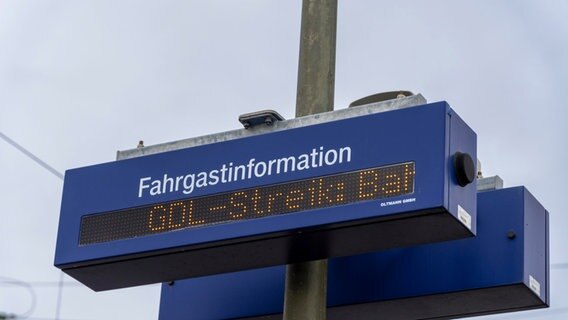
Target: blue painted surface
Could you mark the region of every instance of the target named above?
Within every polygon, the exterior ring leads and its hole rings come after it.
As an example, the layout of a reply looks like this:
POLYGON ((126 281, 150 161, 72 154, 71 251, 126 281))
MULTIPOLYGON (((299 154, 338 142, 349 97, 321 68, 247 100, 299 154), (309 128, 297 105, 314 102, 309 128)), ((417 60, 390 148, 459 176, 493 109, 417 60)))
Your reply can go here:
MULTIPOLYGON (((527 272, 531 274, 540 281, 542 302, 548 303, 548 214, 523 186, 478 194, 478 232, 476 237, 442 243, 432 244, 349 257, 330 259, 328 279, 328 307, 454 292, 523 283, 529 288, 527 272), (516 236, 513 240, 507 237, 508 231, 516 231, 516 236)), ((218 319, 275 314, 282 312, 285 270, 284 266, 274 267, 180 281, 171 286, 163 285, 160 310, 160 320, 218 319)))
MULTIPOLYGON (((458 205, 474 216, 477 209, 476 204, 476 197, 472 197, 471 194, 477 194, 476 182, 463 187, 456 188, 451 186, 457 185, 457 180, 452 159, 448 159, 447 167, 448 191, 448 205, 452 213, 457 211, 458 205), (472 210, 473 214, 469 212, 472 210)), ((448 111, 450 116, 449 121, 450 132, 448 146, 449 150, 448 152, 451 156, 456 152, 469 153, 476 162, 477 156, 476 149, 472 150, 466 141, 476 141, 476 135, 462 119, 459 115, 452 110, 448 111)), ((471 229, 476 231, 477 225, 477 219, 473 218, 471 222, 472 226, 471 229)))
MULTIPOLYGON (((476 159, 476 136, 453 112, 444 101, 422 106, 353 118, 251 137, 70 170, 66 171, 55 260, 58 267, 89 263, 102 259, 156 251, 183 246, 209 243, 224 240, 368 218, 392 215, 401 212, 446 207, 452 215, 457 216, 456 203, 460 203, 471 214, 475 232, 475 184, 464 188, 457 186, 452 179, 453 167, 449 164, 457 146, 462 151, 467 151, 476 159), (320 146, 330 149, 351 146, 353 162, 254 179, 196 189, 189 197, 195 197, 261 186, 415 160, 416 168, 414 202, 398 206, 380 207, 381 200, 368 201, 328 208, 180 230, 136 238, 82 246, 78 245, 81 216, 92 214, 187 198, 181 191, 152 197, 138 197, 139 178, 150 176, 159 178, 165 173, 174 176, 216 169, 224 163, 245 164, 251 157, 261 161, 306 153, 320 146)), ((407 195, 388 199, 393 200, 408 198, 407 195)))
POLYGON ((527 252, 524 262, 524 268, 523 281, 530 286, 529 276, 535 279, 540 285, 540 293, 543 298, 549 299, 549 285, 542 286, 542 283, 549 283, 549 240, 549 227, 548 212, 538 202, 530 192, 525 189, 522 196, 523 196, 525 208, 525 213, 523 221, 525 230, 524 243, 523 243, 525 252, 527 252), (542 268, 542 261, 546 261, 547 268, 542 268), (542 236, 544 230, 546 237, 542 236), (547 219, 542 219, 543 215, 547 219))

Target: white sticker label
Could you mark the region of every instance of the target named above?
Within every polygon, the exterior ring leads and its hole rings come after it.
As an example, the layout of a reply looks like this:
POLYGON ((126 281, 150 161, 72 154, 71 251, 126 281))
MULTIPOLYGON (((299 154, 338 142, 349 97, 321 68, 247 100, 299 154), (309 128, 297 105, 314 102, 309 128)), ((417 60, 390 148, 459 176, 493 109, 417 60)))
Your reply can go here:
POLYGON ((530 275, 529 276, 529 285, 531 290, 533 290, 540 298, 540 283, 534 278, 530 275))
POLYGON ((467 228, 471 230, 471 215, 464 209, 459 205, 458 206, 458 218, 467 228))

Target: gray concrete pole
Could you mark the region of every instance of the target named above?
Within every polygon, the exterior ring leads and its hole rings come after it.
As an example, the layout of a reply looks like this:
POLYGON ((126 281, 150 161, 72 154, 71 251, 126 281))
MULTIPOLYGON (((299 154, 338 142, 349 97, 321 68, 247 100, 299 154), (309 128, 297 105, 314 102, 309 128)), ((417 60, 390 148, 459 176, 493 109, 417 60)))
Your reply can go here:
MULTIPOLYGON (((337 14, 337 0, 303 0, 300 47, 296 111, 296 117, 329 111, 333 111, 334 93, 337 14)), ((326 318, 327 276, 327 259, 287 265, 286 273, 284 311, 283 320, 322 320, 326 318)))
POLYGON ((327 278, 327 274, 328 260, 319 260, 287 265, 286 271, 285 296, 283 320, 322 320, 326 319, 327 278))
POLYGON ((337 0, 303 0, 300 46, 300 50, 296 108, 296 117, 329 111, 333 110, 335 76, 336 29, 337 25, 337 0))

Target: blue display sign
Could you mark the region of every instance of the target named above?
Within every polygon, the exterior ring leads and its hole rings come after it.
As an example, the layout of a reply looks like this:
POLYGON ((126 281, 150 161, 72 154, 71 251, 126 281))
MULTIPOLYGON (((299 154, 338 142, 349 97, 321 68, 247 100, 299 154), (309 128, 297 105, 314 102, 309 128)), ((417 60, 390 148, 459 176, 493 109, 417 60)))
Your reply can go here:
POLYGON ((445 102, 361 116, 347 116, 343 119, 267 133, 66 171, 55 262, 55 266, 95 290, 103 290, 323 258, 342 256, 389 248, 467 237, 475 234, 476 226, 475 178, 476 135, 445 102))
MULTIPOLYGON (((471 238, 333 259, 329 260, 327 312, 327 319, 452 319, 479 315, 545 308, 550 304, 549 281, 549 214, 536 199, 523 187, 512 188, 478 193, 478 224, 477 235, 471 238)), ((265 320, 281 319, 284 298, 285 266, 272 267, 179 281, 162 285, 160 320, 260 318, 265 320)))

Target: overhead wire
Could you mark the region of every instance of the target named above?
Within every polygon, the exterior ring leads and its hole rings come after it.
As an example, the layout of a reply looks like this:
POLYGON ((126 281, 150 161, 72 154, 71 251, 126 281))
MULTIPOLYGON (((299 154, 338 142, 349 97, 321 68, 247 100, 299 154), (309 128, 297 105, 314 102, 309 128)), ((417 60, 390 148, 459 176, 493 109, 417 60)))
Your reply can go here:
POLYGON ((61 270, 60 272, 60 276, 58 285, 57 302, 56 306, 55 319, 59 320, 60 318, 61 308, 62 294, 63 290, 64 274, 61 270))
MULTIPOLYGON (((0 133, 0 137, 9 144, 21 152, 29 158, 48 171, 63 181, 64 175, 31 152, 9 137, 1 132, 0 133)), ((63 284, 63 275, 61 275, 59 280, 58 289, 58 295, 56 309, 56 316, 55 320, 59 320, 59 315, 61 307, 62 296, 63 284)), ((63 274, 61 270, 61 274, 63 274)))
POLYGON ((15 286, 19 286, 23 287, 28 290, 30 295, 31 299, 30 307, 24 313, 18 314, 8 315, 11 317, 5 317, 8 319, 12 318, 15 319, 21 318, 22 319, 29 319, 29 317, 35 310, 36 305, 37 301, 37 297, 33 287, 27 282, 8 277, 0 276, 0 281, 6 284, 15 286))
MULTIPOLYGON (((41 287, 59 287, 60 285, 64 286, 65 287, 83 287, 85 286, 77 282, 72 282, 70 281, 61 283, 58 281, 33 281, 31 282, 27 282, 27 283, 36 288, 41 287)), ((0 280, 0 286, 6 286, 11 285, 0 280)))
MULTIPOLYGON (((79 283, 73 282, 64 282, 64 273, 60 270, 60 277, 59 281, 55 282, 41 281, 43 282, 26 282, 20 281, 21 284, 27 284, 34 294, 34 310, 35 308, 36 298, 35 293, 33 290, 33 286, 40 287, 58 287, 55 318, 31 318, 26 314, 25 319, 32 320, 61 320, 60 317, 62 302, 62 293, 64 287, 77 286, 83 287, 79 283)), ((57 177, 62 180, 64 179, 64 175, 15 141, 1 132, 0 133, 0 137, 12 146, 21 152, 39 165, 50 172, 57 177)), ((0 281, 0 285, 5 284, 10 285, 10 282, 15 280, 7 280, 5 281, 0 281)), ((6 316, 15 316, 0 313, 0 320, 4 315, 6 319, 11 319, 6 316)))
POLYGON ((38 164, 42 167, 50 172, 56 176, 63 181, 64 175, 45 162, 35 155, 19 144, 1 132, 0 133, 0 138, 1 138, 18 150, 23 153, 32 160, 38 164))
MULTIPOLYGON (((26 318, 26 320, 57 320, 53 318, 39 317, 28 317, 30 318, 26 318)), ((80 320, 78 319, 70 319, 67 318, 63 319, 58 319, 61 320, 80 320)))

